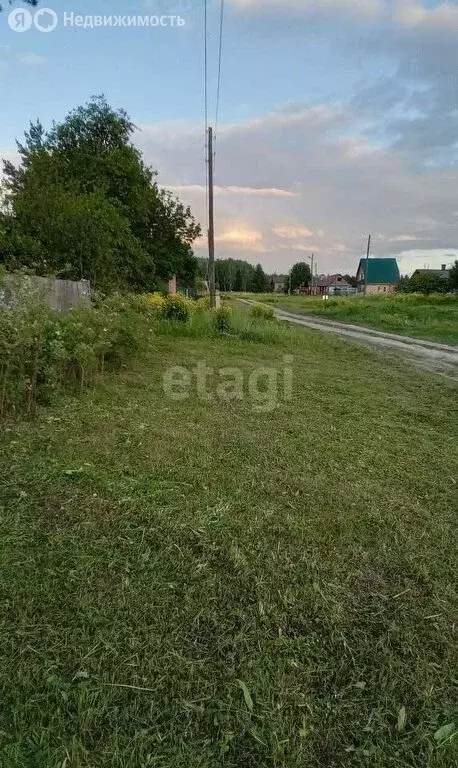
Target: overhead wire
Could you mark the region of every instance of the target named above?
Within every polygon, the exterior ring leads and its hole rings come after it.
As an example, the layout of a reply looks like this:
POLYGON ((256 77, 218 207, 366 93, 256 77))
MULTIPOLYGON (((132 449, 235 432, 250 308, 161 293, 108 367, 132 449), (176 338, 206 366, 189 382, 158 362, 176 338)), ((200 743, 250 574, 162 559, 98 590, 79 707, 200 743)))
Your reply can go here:
MULTIPOLYGON (((205 177, 206 203, 206 226, 208 235, 210 226, 209 215, 209 134, 208 113, 209 96, 208 77, 209 72, 208 37, 208 22, 209 0, 204 0, 204 111, 205 133, 205 166, 206 170, 205 177)), ((215 120, 215 124, 212 162, 216 156, 216 143, 219 121, 221 89, 223 50, 223 39, 225 15, 225 0, 221 0, 220 10, 219 29, 218 64, 215 120)), ((207 281, 209 276, 207 273, 207 281)))
POLYGON ((205 178, 206 200, 206 228, 208 233, 209 222, 208 217, 209 190, 208 187, 208 0, 204 0, 204 111, 205 135, 204 139, 205 153, 205 178))
POLYGON ((216 104, 215 129, 215 142, 217 136, 219 120, 220 99, 222 66, 223 42, 224 19, 225 5, 225 0, 221 0, 220 18, 219 41, 218 66, 217 91, 216 104))

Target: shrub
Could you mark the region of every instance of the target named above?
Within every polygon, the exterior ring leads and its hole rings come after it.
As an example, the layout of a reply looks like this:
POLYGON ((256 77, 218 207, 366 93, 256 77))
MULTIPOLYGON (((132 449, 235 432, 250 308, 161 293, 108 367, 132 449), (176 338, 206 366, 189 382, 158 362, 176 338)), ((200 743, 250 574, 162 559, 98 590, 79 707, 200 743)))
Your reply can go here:
POLYGON ((191 314, 194 310, 194 302, 179 294, 169 295, 165 298, 164 306, 161 311, 162 318, 168 320, 173 320, 185 323, 189 321, 191 314))
POLYGON ((196 309, 201 311, 205 311, 210 309, 210 301, 209 297, 200 297, 196 302, 196 309))
POLYGON ((266 306, 262 304, 256 304, 251 307, 250 314, 257 319, 270 320, 274 320, 275 318, 274 308, 272 307, 266 306))
POLYGON ((111 296, 96 307, 74 309, 64 313, 53 312, 34 295, 23 295, 15 307, 0 310, 0 416, 25 410, 29 414, 33 414, 38 403, 47 403, 54 392, 64 384, 77 383, 82 388, 92 382, 97 375, 103 374, 106 361, 118 366, 144 349, 151 330, 149 319, 151 311, 148 307, 148 300, 143 296, 111 296))
POLYGON ((154 314, 161 315, 164 309, 166 301, 166 297, 160 293, 153 293, 148 295, 148 302, 150 307, 154 314))
POLYGON ((218 332, 223 333, 227 333, 231 328, 232 313, 232 309, 226 306, 221 306, 213 311, 213 323, 218 332))

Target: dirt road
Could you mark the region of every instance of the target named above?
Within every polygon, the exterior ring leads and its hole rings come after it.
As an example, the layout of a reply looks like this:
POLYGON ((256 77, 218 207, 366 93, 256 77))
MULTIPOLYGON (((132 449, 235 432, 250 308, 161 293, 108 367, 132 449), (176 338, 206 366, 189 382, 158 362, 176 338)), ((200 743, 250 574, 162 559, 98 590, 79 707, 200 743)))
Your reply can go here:
POLYGON ((344 336, 371 347, 378 347, 401 356, 408 361, 422 367, 458 380, 458 347, 379 331, 363 327, 330 320, 315 316, 294 314, 280 309, 275 309, 276 316, 282 321, 303 326, 324 332, 338 334, 344 336))
POLYGON ((298 315, 277 309, 276 314, 280 320, 304 326, 325 332, 336 333, 370 346, 377 346, 397 353, 424 368, 445 374, 458 379, 458 347, 387 333, 317 317, 298 315))

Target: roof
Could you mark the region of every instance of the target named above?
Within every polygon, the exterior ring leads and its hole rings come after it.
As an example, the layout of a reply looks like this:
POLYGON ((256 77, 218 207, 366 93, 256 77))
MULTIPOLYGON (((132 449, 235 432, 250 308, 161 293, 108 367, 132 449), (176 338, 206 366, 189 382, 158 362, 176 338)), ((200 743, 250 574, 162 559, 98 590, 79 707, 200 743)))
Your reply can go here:
POLYGON ((418 269, 412 274, 417 275, 433 275, 438 277, 442 279, 448 279, 450 275, 450 270, 434 269, 418 269))
POLYGON ((371 258, 367 260, 364 258, 360 260, 357 274, 358 276, 358 281, 362 281, 368 284, 392 284, 397 283, 400 279, 400 273, 396 258, 388 257, 386 258, 371 258), (366 279, 366 262, 368 266, 368 274, 366 279))
POLYGON ((330 287, 336 285, 348 285, 347 281, 343 279, 343 275, 339 274, 333 274, 335 275, 330 275, 323 277, 318 280, 317 287, 330 287))

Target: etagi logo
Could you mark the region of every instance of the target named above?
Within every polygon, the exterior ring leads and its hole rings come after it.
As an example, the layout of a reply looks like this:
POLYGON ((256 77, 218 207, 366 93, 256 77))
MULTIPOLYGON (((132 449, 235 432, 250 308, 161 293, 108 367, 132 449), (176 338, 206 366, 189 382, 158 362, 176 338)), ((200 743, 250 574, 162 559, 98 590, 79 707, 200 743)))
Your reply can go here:
POLYGON ((43 8, 32 14, 29 10, 22 8, 18 8, 11 11, 8 17, 8 24, 13 31, 22 33, 27 31, 34 25, 37 30, 45 33, 52 32, 58 26, 58 17, 56 12, 49 8, 43 8))

